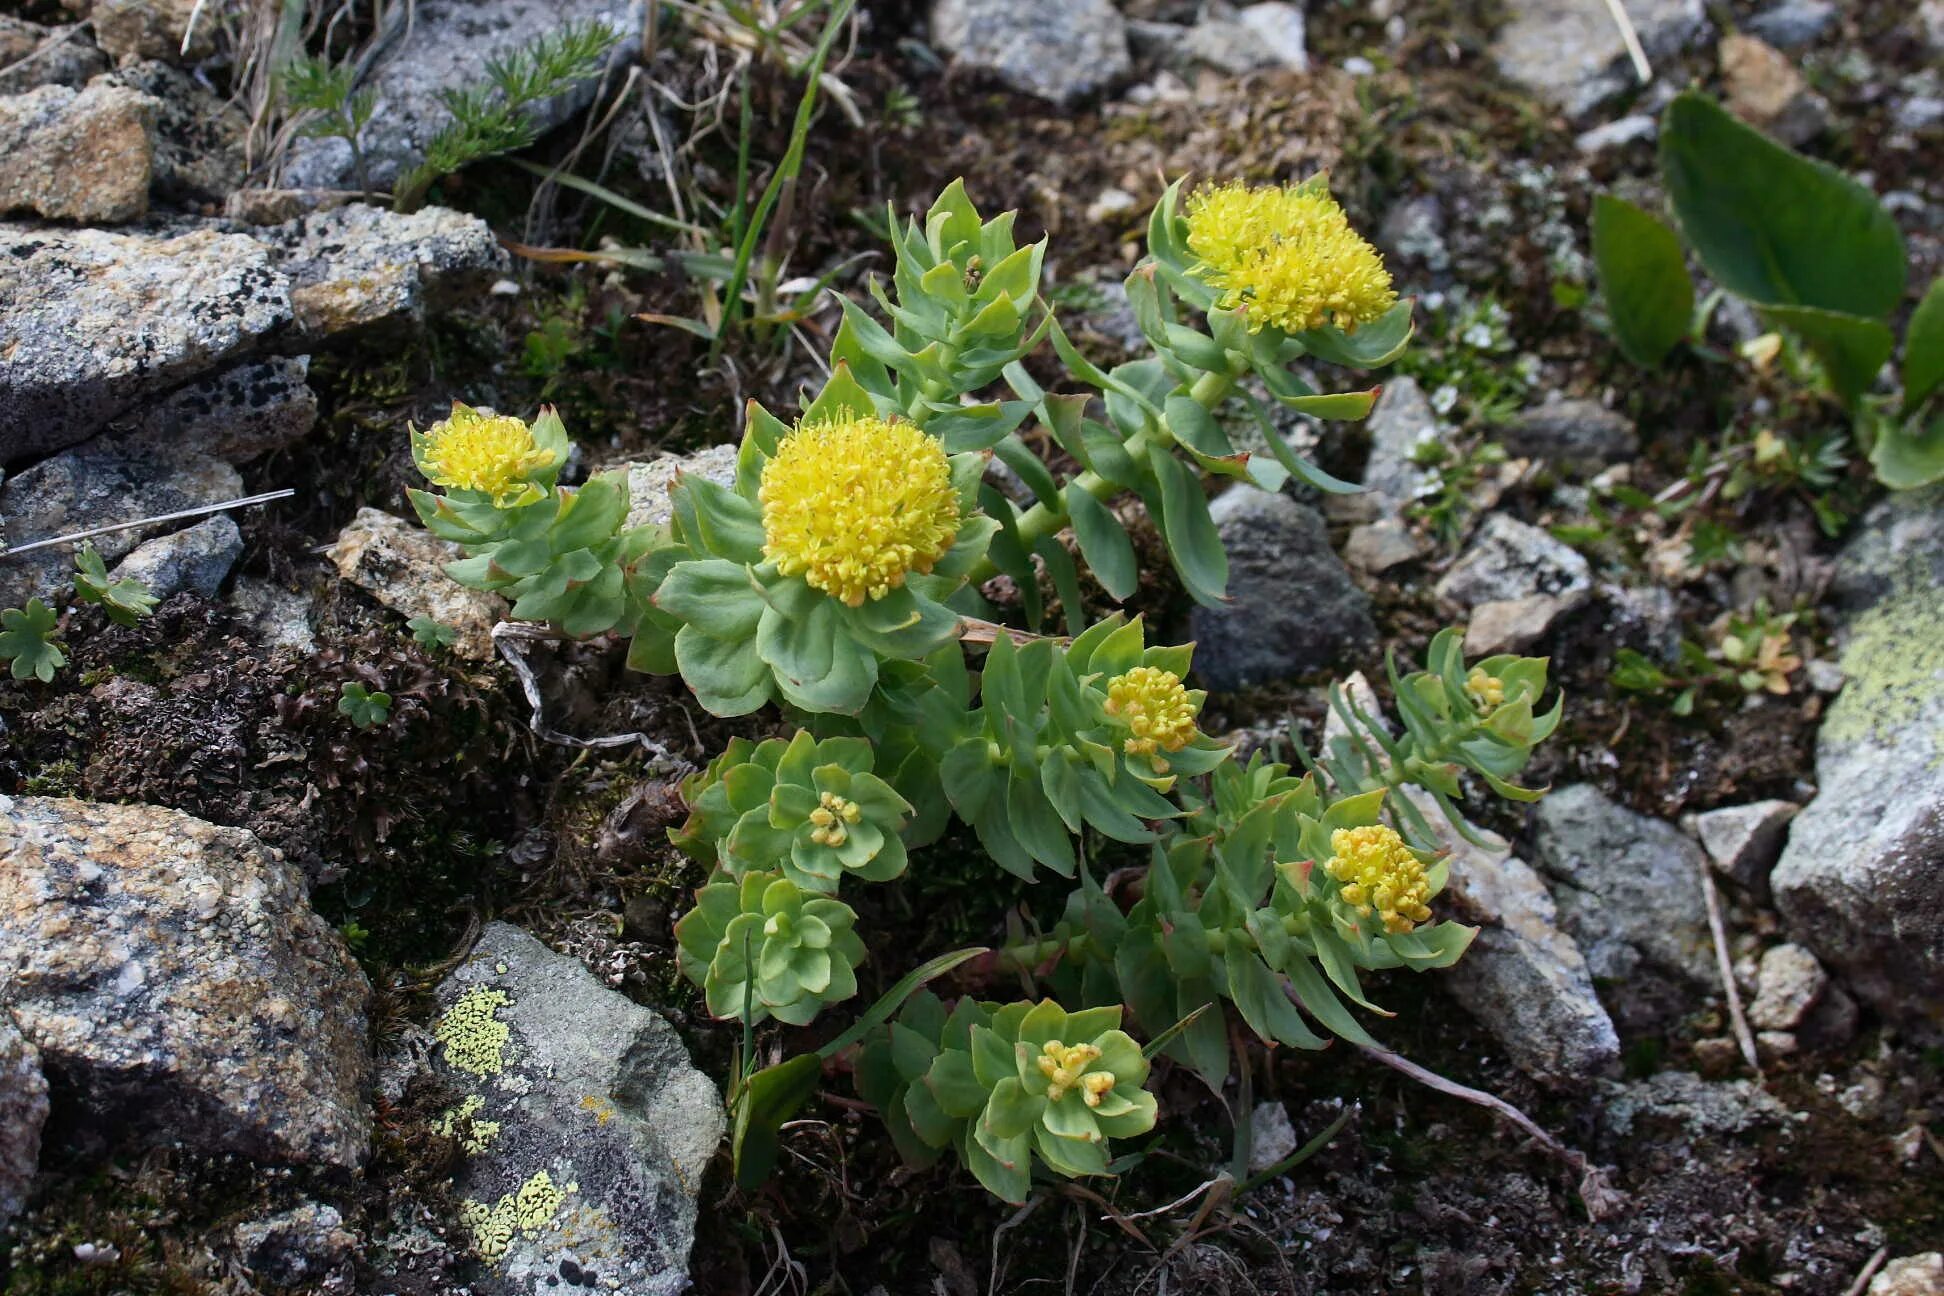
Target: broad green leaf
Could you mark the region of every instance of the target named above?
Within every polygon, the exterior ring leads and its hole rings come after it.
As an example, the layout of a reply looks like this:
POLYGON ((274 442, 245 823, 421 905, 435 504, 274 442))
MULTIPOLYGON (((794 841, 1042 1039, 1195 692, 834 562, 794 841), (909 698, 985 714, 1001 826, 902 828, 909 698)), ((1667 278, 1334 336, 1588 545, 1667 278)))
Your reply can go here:
POLYGON ((1902 373, 1905 412, 1913 412, 1944 379, 1944 275, 1932 282, 1912 316, 1906 333, 1902 373))
POLYGON ((778 1130, 815 1091, 822 1073, 822 1059, 815 1053, 797 1055, 749 1076, 735 1102, 732 1153, 737 1183, 746 1190, 759 1186, 771 1172, 779 1154, 778 1130))
POLYGON ((50 682, 56 671, 66 663, 66 655, 50 640, 58 623, 57 615, 38 598, 28 600, 25 609, 0 609, 0 659, 11 660, 11 676, 19 681, 34 677, 43 683, 50 682))
POLYGON ((1415 299, 1405 298, 1399 300, 1384 316, 1359 328, 1354 334, 1347 334, 1332 326, 1299 334, 1296 339, 1308 354, 1323 361, 1355 368, 1372 369, 1386 366, 1401 354, 1414 332, 1413 309, 1415 299))
POLYGON ((1130 540, 1120 522, 1106 506, 1075 481, 1067 484, 1064 494, 1071 525, 1080 550, 1094 576, 1116 601, 1124 600, 1138 588, 1139 574, 1137 560, 1130 540))
POLYGON ((1690 91, 1675 98, 1663 115, 1659 138, 1662 173, 1679 226, 1711 276, 1729 291, 1761 305, 1805 306, 1870 318, 1887 317, 1903 296, 1907 271, 1904 243, 1895 223, 1868 188, 1829 165, 1799 155, 1742 122, 1706 95, 1690 91))
POLYGON ((1592 243, 1597 277, 1621 350, 1635 366, 1656 368, 1672 348, 1686 336, 1693 313, 1693 287, 1678 237, 1663 222, 1639 207, 1610 195, 1596 196, 1592 224, 1592 243))
POLYGON ((1912 489, 1944 479, 1944 414, 1939 414, 1926 430, 1914 422, 1904 426, 1888 425, 1879 435, 1870 457, 1880 482, 1892 489, 1912 489))
POLYGON ((1821 361, 1836 392, 1845 404, 1853 404, 1871 387, 1894 348, 1894 337, 1888 328, 1876 320, 1810 307, 1774 307, 1765 308, 1763 314, 1769 321, 1798 335, 1821 361))
POLYGON ((1170 453, 1155 453, 1150 462, 1160 487, 1163 533, 1175 567, 1190 595, 1205 606, 1222 607, 1228 575, 1228 558, 1209 512, 1209 506, 1197 476, 1170 453))

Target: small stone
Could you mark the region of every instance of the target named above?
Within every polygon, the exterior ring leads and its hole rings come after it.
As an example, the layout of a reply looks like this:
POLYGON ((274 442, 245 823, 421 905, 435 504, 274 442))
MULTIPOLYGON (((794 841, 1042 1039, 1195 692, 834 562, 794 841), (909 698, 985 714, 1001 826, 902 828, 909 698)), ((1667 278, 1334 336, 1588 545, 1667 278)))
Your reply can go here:
POLYGON ((1832 695, 1841 691, 1847 678, 1839 663, 1816 657, 1805 663, 1805 680, 1813 691, 1826 695, 1832 695))
POLYGON ((1833 0, 1784 0, 1778 4, 1749 19, 1743 26, 1748 33, 1780 49, 1793 49, 1812 44, 1821 38, 1838 19, 1838 10, 1833 0))
POLYGON ((1944 1253, 1929 1252, 1890 1260, 1872 1280, 1866 1296, 1944 1296, 1944 1253))
POLYGON ((1657 136, 1657 123, 1654 117, 1643 113, 1620 118, 1582 132, 1575 138, 1575 147, 1582 154, 1593 156, 1639 142, 1651 141, 1657 136))
POLYGON ((1435 587, 1437 596, 1472 612, 1465 650, 1476 655, 1527 647, 1543 636, 1560 616, 1583 605, 1592 595, 1590 568, 1583 556, 1542 530, 1499 513, 1490 514, 1466 550, 1435 587))
POLYGON ((7 15, 0 15, 0 95, 17 95, 48 84, 78 88, 109 68, 108 60, 78 26, 49 27, 7 15))
POLYGON ((1107 223, 1127 216, 1138 208, 1138 200, 1131 194, 1121 188, 1106 188, 1089 204, 1086 214, 1088 219, 1097 223, 1107 223))
POLYGON ((1293 1154, 1299 1148, 1299 1141, 1286 1108, 1281 1102, 1262 1102, 1255 1107, 1252 1117, 1249 1168, 1252 1173, 1262 1172, 1293 1154))
POLYGON ((1408 376, 1386 382, 1366 424, 1372 444, 1363 475, 1364 494, 1341 499, 1375 509, 1377 517, 1402 517, 1407 506, 1430 488, 1431 474, 1413 461, 1420 445, 1441 439, 1446 432, 1417 382, 1408 376))
POLYGON ((1388 258, 1418 263, 1434 275, 1450 268, 1451 255, 1443 235, 1446 220, 1443 203, 1436 194, 1426 194, 1393 205, 1386 214, 1377 234, 1377 242, 1388 258))
MULTIPOLYGON (((1490 51, 1502 75, 1577 118, 1639 83, 1620 30, 1603 4, 1587 5, 1578 0, 1512 0, 1509 21, 1499 30, 1490 51)), ((1707 15, 1701 0, 1624 0, 1625 8, 1650 61, 1657 67, 1677 58, 1707 28, 1707 15)))
POLYGON ((1560 617, 1572 609, 1572 603, 1550 595, 1536 595, 1523 598, 1492 601, 1476 605, 1467 624, 1463 644, 1465 653, 1472 658, 1510 652, 1522 652, 1536 645, 1560 617))
POLYGON ((390 514, 366 506, 341 532, 328 552, 341 577, 367 591, 382 604, 404 618, 424 616, 457 629, 453 652, 473 660, 491 660, 495 654, 491 636, 492 627, 505 616, 505 602, 496 595, 466 588, 444 573, 444 564, 463 556, 458 547, 390 514))
POLYGON ((137 547, 109 573, 112 580, 129 578, 141 581, 158 601, 185 590, 213 600, 243 551, 243 540, 236 522, 228 515, 216 515, 179 531, 149 540, 137 547))
POLYGON ((271 267, 264 248, 249 237, 200 229, 182 235, 120 234, 88 229, 65 231, 0 226, 0 463, 69 446, 86 439, 114 418, 245 351, 292 319, 289 287, 271 267))
POLYGON ((94 83, 79 91, 52 84, 22 95, 0 97, 0 212, 27 210, 46 218, 93 224, 117 224, 140 219, 147 211, 154 156, 153 134, 159 103, 143 93, 106 83, 94 83))
POLYGON ((1759 994, 1746 1012, 1750 1025, 1767 1030, 1794 1031, 1803 1023, 1830 986, 1828 975, 1811 952, 1799 945, 1786 943, 1771 948, 1762 955, 1758 977, 1759 994))
MULTIPOLYGON (((25 1205, 37 1171, 42 1133, 49 1111, 48 1086, 42 1071, 40 1051, 17 1031, 10 1014, 0 1007, 0 1234, 25 1205)), ((0 796, 0 814, 6 811, 5 798, 0 796)))
POLYGON ((88 19, 101 48, 119 63, 146 59, 197 62, 213 53, 219 21, 218 5, 198 4, 196 0, 79 0, 70 6, 88 19), (191 30, 199 9, 206 10, 191 30))
POLYGON ((1801 807, 1788 801, 1771 800, 1711 810, 1694 816, 1693 828, 1717 872, 1759 898, 1767 896, 1768 876, 1783 848, 1789 824, 1801 807))
POLYGON ((1767 1060, 1776 1060, 1795 1056, 1800 1050, 1800 1041, 1794 1033, 1785 1031, 1763 1030, 1754 1033, 1758 1057, 1767 1060))
POLYGON ((1269 683, 1328 667, 1372 645, 1377 638, 1368 597, 1355 584, 1330 545, 1322 516, 1289 497, 1244 485, 1231 488, 1210 509, 1229 558, 1228 604, 1219 609, 1197 606, 1190 615, 1190 635, 1197 643, 1195 670, 1210 689, 1231 690, 1269 683))
POLYGON ((233 1237, 246 1269, 254 1276, 281 1288, 310 1287, 339 1275, 347 1277, 361 1247, 358 1237, 345 1228, 340 1212, 330 1206, 308 1201, 274 1215, 237 1225, 233 1237))
POLYGON ((1343 558, 1352 570, 1373 576, 1423 557, 1428 549, 1425 540, 1402 521, 1394 518, 1384 518, 1375 522, 1360 524, 1352 528, 1346 539, 1343 558))
POLYGON ((1741 1061, 1740 1048, 1734 1040, 1724 1037, 1707 1037, 1694 1042, 1693 1053, 1697 1071, 1706 1078, 1718 1080, 1731 1075, 1741 1061))
POLYGON ((724 1114, 715 1084, 691 1064, 679 1035, 660 1015, 602 986, 578 961, 556 954, 514 926, 487 924, 473 953, 439 988, 442 1043, 432 1051, 438 1075, 463 1097, 457 1107, 472 1132, 454 1185, 482 1273, 471 1289, 485 1296, 529 1296, 562 1273, 593 1275, 610 1290, 656 1296, 684 1291, 696 1220, 696 1199, 725 1129, 724 1114), (491 1024, 495 1041, 488 1067, 454 1066, 452 1014, 468 1004, 475 1025, 491 1024))
POLYGON ((733 488, 736 474, 738 449, 735 445, 715 445, 687 455, 664 455, 649 461, 632 461, 609 466, 627 471, 630 502, 630 510, 624 526, 630 529, 646 525, 667 525, 673 514, 669 493, 679 475, 695 474, 718 485, 733 488))
POLYGON ((932 43, 963 67, 989 74, 1012 89, 1065 105, 1083 99, 1126 77, 1131 69, 1125 22, 1109 0, 1067 0, 1055 5, 1036 0, 934 0, 930 23, 932 43))
POLYGON ((230 607, 252 627, 259 642, 270 648, 287 648, 302 656, 316 652, 317 641, 310 623, 313 604, 311 599, 264 578, 246 575, 238 577, 232 586, 228 601, 230 607))
POLYGON ((1720 41, 1719 54, 1728 105, 1738 116, 1788 144, 1800 146, 1828 126, 1829 105, 1811 90, 1792 60, 1758 38, 1731 32, 1720 41))
MULTIPOLYGON (((1295 5, 1274 0, 1245 7, 1231 16, 1207 16, 1184 32, 1169 31, 1163 39, 1188 58, 1227 74, 1237 75, 1274 68, 1302 72, 1308 69, 1304 12, 1295 5)), ((1156 28, 1173 26, 1169 24, 1152 24, 1156 28)))
POLYGON ((1611 464, 1631 460, 1639 451, 1638 435, 1632 420, 1592 400, 1568 399, 1526 409, 1495 431, 1496 440, 1513 456, 1544 459, 1563 471, 1588 476, 1611 464))
POLYGON ((0 809, 0 1002, 76 1101, 98 1123, 139 1124, 196 1149, 349 1169, 362 1165, 369 1146, 366 980, 336 931, 309 909, 303 874, 249 833, 155 806, 98 804, 60 798, 19 797, 0 809), (225 901, 209 919, 194 898, 207 885, 221 889, 225 901), (291 1006, 295 1022, 266 1019, 263 1005, 277 1000, 291 1006), (81 881, 87 865, 100 867, 92 882, 81 881))

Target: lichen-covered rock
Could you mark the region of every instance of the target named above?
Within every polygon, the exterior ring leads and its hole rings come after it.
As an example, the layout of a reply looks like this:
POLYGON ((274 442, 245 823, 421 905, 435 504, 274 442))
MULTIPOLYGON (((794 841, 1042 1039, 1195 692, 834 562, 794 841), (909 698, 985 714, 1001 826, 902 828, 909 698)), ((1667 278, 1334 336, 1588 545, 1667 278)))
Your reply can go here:
MULTIPOLYGON (((392 16, 399 29, 389 34, 385 54, 362 83, 376 94, 373 117, 360 139, 371 185, 384 189, 424 156, 426 145, 451 119, 442 94, 480 81, 490 62, 511 56, 568 23, 599 22, 620 38, 610 56, 610 68, 624 68, 639 55, 646 0, 416 0, 407 28, 404 12, 392 16)), ((283 168, 283 183, 296 188, 348 188, 355 180, 349 148, 340 138, 296 141, 283 168)), ((591 80, 554 99, 532 106, 544 131, 560 124, 593 100, 598 82, 591 80)))
POLYGON ((1788 842, 1771 878, 1777 907, 1797 940, 1807 946, 1860 997, 1891 1019, 1930 1038, 1944 1038, 1944 616, 1936 592, 1944 583, 1944 488, 1894 494, 1871 510, 1837 559, 1831 592, 1838 609, 1842 667, 1849 681, 1830 706, 1818 736, 1816 774, 1819 792, 1790 825, 1788 842))
POLYGON ((108 60, 83 31, 74 26, 50 27, 0 13, 0 95, 17 95, 44 85, 79 87, 108 69, 108 60))
POLYGON ((734 485, 737 460, 737 446, 717 444, 688 455, 663 455, 653 460, 624 462, 613 467, 626 471, 630 500, 630 509, 625 525, 630 528, 649 524, 666 525, 672 516, 672 504, 669 493, 679 475, 695 474, 725 487, 734 485))
POLYGON ((1544 459, 1562 470, 1587 475, 1614 463, 1630 460, 1638 451, 1638 434, 1631 419, 1594 401, 1573 399, 1558 401, 1526 409, 1493 432, 1496 439, 1513 456, 1544 459))
POLYGON ((475 660, 489 660, 495 655, 490 632, 506 611, 505 601, 494 595, 465 588, 444 573, 444 564, 464 556, 459 548, 397 517, 366 506, 343 529, 328 552, 341 577, 367 591, 383 605, 404 617, 426 616, 456 629, 453 652, 475 660))
POLYGON ((101 48, 119 63, 147 59, 161 59, 176 62, 197 62, 212 53, 224 3, 219 0, 198 4, 196 0, 78 0, 68 6, 87 18, 101 48))
POLYGON ((1593 592, 1589 565, 1582 555, 1541 529, 1496 512, 1487 518, 1470 545, 1436 586, 1437 596, 1472 612, 1465 643, 1466 654, 1476 656, 1526 649, 1546 633, 1560 616, 1583 605, 1593 592))
POLYGON ((1868 1289, 1867 1296, 1944 1296, 1944 1253, 1933 1251, 1890 1260, 1874 1277, 1868 1289))
POLYGON ((192 381, 112 424, 122 446, 171 456, 185 449, 233 463, 243 463, 276 450, 288 448, 310 433, 317 420, 317 395, 308 385, 309 356, 280 356, 242 361, 192 381))
POLYGON ((158 601, 185 590, 213 600, 244 549, 239 527, 231 517, 219 514, 177 531, 143 542, 110 571, 110 578, 116 580, 127 578, 141 581, 158 601))
POLYGON ((48 1087, 41 1066, 39 1050, 19 1033, 6 1009, 0 1007, 0 1233, 25 1204, 36 1174, 43 1128, 49 1112, 48 1087))
POLYGON ((1646 1079, 1610 1086, 1600 1118, 1604 1133, 1615 1139, 1637 1138, 1651 1125, 1672 1126, 1689 1140, 1727 1137, 1786 1125, 1791 1113, 1772 1095, 1747 1079, 1713 1083, 1687 1071, 1662 1071, 1646 1079))
POLYGON ((1608 987, 1606 1005, 1623 1028, 1649 1028, 1664 1024, 1716 981, 1712 942, 1707 923, 1701 870, 1707 866, 1698 846, 1671 824, 1633 812, 1606 799, 1593 786, 1583 784, 1556 789, 1540 802, 1534 814, 1537 861, 1549 879, 1565 931, 1576 940, 1594 977, 1608 987))
POLYGON ((1197 643, 1195 670, 1210 689, 1229 690, 1264 684, 1332 666, 1376 642, 1368 598, 1355 584, 1330 545, 1323 518, 1312 508, 1283 495, 1240 484, 1217 498, 1211 511, 1229 559, 1228 604, 1221 608, 1195 607, 1190 617, 1190 635, 1197 643))
POLYGON ((465 1153, 455 1186, 481 1272, 472 1289, 488 1296, 510 1296, 583 1287, 653 1296, 685 1291, 698 1191, 724 1131, 724 1114, 713 1083, 693 1067, 675 1030, 657 1014, 606 988, 574 960, 556 954, 517 928, 495 922, 487 926, 471 955, 440 987, 434 1065, 448 1084, 466 1096, 442 1119, 465 1153))
POLYGON ((109 80, 150 97, 156 104, 151 195, 158 201, 177 204, 219 204, 242 185, 245 171, 245 141, 250 121, 240 105, 215 94, 188 72, 158 59, 120 67, 109 80))
MULTIPOLYGON (((109 437, 49 457, 0 484, 0 522, 9 543, 24 543, 110 522, 134 520, 234 498, 241 494, 241 476, 228 464, 185 448, 122 444, 109 437)), ((21 606, 29 596, 49 599, 61 595, 72 581, 73 553, 61 545, 16 556, 0 564, 0 606, 21 606)), ((112 565, 157 531, 153 527, 98 535, 92 542, 105 561, 112 565)))
POLYGON ((335 1286, 325 1286, 321 1290, 347 1290, 361 1241, 345 1227, 340 1211, 330 1206, 308 1201, 270 1216, 236 1225, 233 1238, 245 1268, 253 1275, 279 1288, 318 1289, 316 1285, 337 1280, 335 1286))
MULTIPOLYGON (((1491 52, 1501 74, 1574 117, 1583 115, 1637 82, 1619 27, 1603 4, 1587 4, 1580 0, 1517 0, 1509 6, 1510 19, 1496 37, 1491 52)), ((1666 60, 1679 54, 1707 27, 1707 16, 1701 0, 1622 0, 1650 60, 1666 60)))
POLYGON ((0 798, 0 1003, 43 1055, 43 1064, 86 1109, 204 1150, 229 1150, 264 1159, 353 1168, 365 1160, 370 1133, 364 1097, 369 1071, 364 1010, 369 987, 338 934, 309 908, 302 874, 250 834, 157 806, 97 804, 61 798, 0 798))
POLYGON ((29 211, 49 219, 109 225, 136 220, 146 214, 155 152, 153 135, 159 103, 145 93, 102 81, 78 91, 64 86, 47 85, 25 94, 0 97, 0 212, 29 211))
POLYGON ((123 412, 257 345, 292 319, 289 286, 272 268, 264 248, 249 237, 198 230, 182 235, 119 234, 96 230, 61 232, 0 225, 0 463, 77 444, 123 412))
POLYGON ((351 203, 259 231, 255 236, 270 249, 275 266, 288 281, 298 341, 319 340, 355 329, 421 319, 427 307, 505 271, 507 258, 488 226, 479 218, 434 206, 407 215, 361 203, 351 203))
POLYGON ((1064 105, 1097 92, 1125 77, 1131 69, 1125 21, 1109 0, 1070 0, 1056 5, 1034 0, 936 0, 931 11, 932 44, 954 57, 960 66, 986 73, 1013 89, 1064 105))

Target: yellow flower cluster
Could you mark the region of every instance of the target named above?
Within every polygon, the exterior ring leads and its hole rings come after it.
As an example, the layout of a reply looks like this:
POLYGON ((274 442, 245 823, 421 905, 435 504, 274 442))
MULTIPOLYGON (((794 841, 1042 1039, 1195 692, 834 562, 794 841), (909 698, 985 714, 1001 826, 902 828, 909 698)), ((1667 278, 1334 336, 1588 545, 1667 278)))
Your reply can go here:
POLYGON ((1400 935, 1431 919, 1429 885, 1423 866, 1395 831, 1384 824, 1334 830, 1331 837, 1332 856, 1325 870, 1341 884, 1341 898, 1363 918, 1378 914, 1387 932, 1400 935))
POLYGON ((506 992, 475 985, 459 998, 435 1027, 435 1038, 445 1046, 446 1061, 455 1069, 481 1078, 501 1073, 505 1066, 503 1051, 510 1038, 510 1028, 497 1018, 497 1010, 509 1002, 506 992))
POLYGON ((855 824, 862 818, 861 808, 854 802, 829 792, 821 792, 819 796, 819 805, 809 816, 813 825, 812 840, 818 844, 833 847, 842 845, 848 838, 846 825, 855 824))
POLYGON ((1480 712, 1489 712, 1503 703, 1505 695, 1504 681, 1475 666, 1470 671, 1466 679, 1465 690, 1480 712))
POLYGON ((1120 721, 1131 733, 1122 746, 1128 756, 1149 756, 1158 773, 1167 767, 1156 751, 1176 752, 1191 743, 1196 735, 1196 707, 1176 673, 1142 665, 1108 681, 1105 714, 1120 721))
POLYGON ((1347 334, 1385 314, 1398 300, 1380 254, 1352 228, 1340 206, 1321 185, 1252 187, 1234 182, 1203 187, 1191 195, 1187 208, 1188 248, 1199 261, 1192 272, 1218 291, 1223 309, 1247 309, 1252 331, 1270 324, 1290 334, 1333 324, 1347 334))
POLYGON ((1101 1056, 1101 1050, 1090 1043, 1066 1046, 1057 1040, 1049 1040, 1042 1047, 1042 1054, 1036 1061, 1039 1070, 1049 1081, 1046 1095, 1049 1101, 1056 1102, 1077 1085, 1081 1088, 1083 1100, 1088 1107, 1098 1107, 1104 1094, 1112 1090, 1116 1082, 1113 1073, 1106 1071, 1087 1072, 1086 1068, 1101 1056))
POLYGON ((488 494, 499 507, 530 502, 542 493, 528 479, 533 472, 552 466, 554 454, 537 443, 527 423, 515 417, 486 414, 457 402, 450 417, 434 425, 425 435, 422 458, 428 478, 439 486, 488 494))
POLYGON ((808 584, 854 607, 901 587, 912 570, 927 574, 953 543, 961 519, 948 459, 940 442, 906 422, 871 417, 838 419, 801 426, 783 439, 776 456, 764 469, 759 493, 765 533, 764 554, 786 575, 802 575, 808 584))

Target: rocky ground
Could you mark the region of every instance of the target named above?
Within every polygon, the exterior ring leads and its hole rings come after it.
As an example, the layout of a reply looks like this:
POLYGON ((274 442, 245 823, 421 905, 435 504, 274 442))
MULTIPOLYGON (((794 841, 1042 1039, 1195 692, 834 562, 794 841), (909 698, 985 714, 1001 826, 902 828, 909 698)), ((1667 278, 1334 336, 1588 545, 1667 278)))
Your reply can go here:
MULTIPOLYGON (((288 500, 96 539, 110 572, 143 579, 162 602, 133 627, 73 607, 55 680, 0 681, 0 1286, 10 1293, 947 1291, 1940 1293, 1944 1270, 1944 494, 1886 495, 1841 443, 1841 412, 1736 352, 1761 326, 1729 302, 1663 372, 1644 375, 1617 355, 1591 282, 1586 221, 1598 191, 1656 203, 1655 114, 1681 86, 1704 85, 1763 128, 1869 181, 1904 229, 1914 295, 1944 267, 1944 7, 1851 0, 1625 0, 1653 75, 1643 84, 1599 0, 1208 4, 1185 0, 871 2, 837 55, 798 189, 771 244, 798 274, 862 297, 883 204, 914 212, 951 178, 1051 240, 1048 295, 1084 350, 1115 362, 1140 342, 1121 283, 1165 177, 1296 178, 1321 168, 1418 305, 1419 335, 1367 423, 1289 427, 1357 496, 1227 490, 1214 507, 1233 565, 1229 608, 1194 609, 1158 562, 1129 604, 1199 647, 1209 731, 1280 750, 1323 731, 1322 684, 1420 652, 1439 625, 1464 623, 1467 651, 1549 654, 1569 717, 1533 771, 1554 790, 1529 812, 1480 803, 1492 845, 1455 841, 1451 907, 1482 934, 1450 974, 1379 983, 1382 1041, 1425 1069, 1512 1102, 1553 1139, 1344 1047, 1253 1061, 1254 1165, 1267 1166, 1353 1108, 1317 1157, 1209 1210, 1192 1193, 1228 1162, 1230 1115, 1188 1076, 1162 1077, 1162 1136, 1136 1174, 1013 1211, 955 1172, 904 1169, 841 1075, 788 1130, 778 1176, 751 1195, 725 1175, 720 1090, 741 1031, 712 1022, 676 971, 670 924, 702 877, 665 842, 679 776, 766 721, 716 721, 675 681, 629 674, 609 644, 494 644, 505 606, 445 578, 446 548, 410 521, 407 432, 460 399, 514 411, 557 403, 579 445, 571 473, 629 462, 637 507, 652 508, 677 467, 727 477, 743 400, 789 401, 837 325, 831 300, 721 350, 634 314, 697 315, 704 293, 647 207, 702 224, 734 202, 741 114, 758 187, 783 151, 801 82, 720 3, 658 7, 625 0, 351 2, 295 33, 243 0, 15 0, 0 21, 0 541, 8 545, 289 487, 288 500), (293 40, 366 62, 379 105, 363 162, 378 187, 408 167, 441 111, 438 91, 568 16, 622 32, 604 79, 549 102, 529 163, 560 164, 628 205, 491 162, 449 178, 414 215, 358 200, 349 150, 284 123, 268 69, 293 40), (1702 685, 1689 712, 1613 680, 1625 649, 1677 675, 1760 605, 1777 640, 1756 686, 1702 685), (336 706, 347 683, 390 692, 390 721, 360 730, 336 706), (416 642, 415 617, 453 627, 449 645, 416 642), (563 736, 636 735, 590 749, 563 736)), ((994 896, 968 837, 870 900, 874 946, 912 955, 861 971, 871 996, 925 954, 1002 937, 1012 896, 994 896)), ((67 600, 69 550, 0 555, 0 607, 67 600)))

